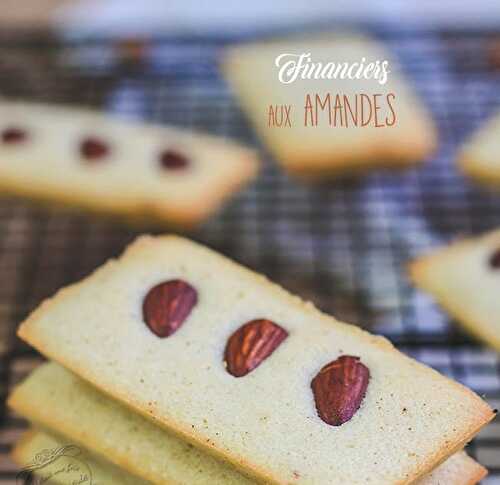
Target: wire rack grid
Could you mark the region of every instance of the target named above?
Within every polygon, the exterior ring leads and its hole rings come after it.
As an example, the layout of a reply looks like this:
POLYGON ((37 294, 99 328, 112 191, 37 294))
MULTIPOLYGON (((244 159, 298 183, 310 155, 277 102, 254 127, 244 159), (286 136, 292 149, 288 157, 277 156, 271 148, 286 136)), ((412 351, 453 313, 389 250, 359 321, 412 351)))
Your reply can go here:
MULTIPOLYGON (((234 198, 219 214, 190 236, 263 273, 337 317, 385 335, 406 352, 485 395, 494 407, 500 408, 500 357, 464 334, 428 298, 412 288, 403 271, 407 260, 458 235, 479 233, 500 225, 500 197, 470 185, 460 177, 452 162, 462 140, 500 106, 500 72, 488 56, 498 37, 482 34, 419 33, 410 35, 384 35, 383 40, 395 51, 425 104, 431 109, 440 130, 441 145, 437 155, 419 169, 397 174, 375 173, 361 179, 320 186, 307 186, 286 176, 261 146, 265 166, 257 182, 234 198)), ((254 145, 259 145, 216 68, 225 41, 150 40, 144 45, 119 45, 100 40, 71 42, 0 39, 0 92, 4 96, 99 107, 112 112, 209 131, 254 145)), ((52 210, 4 198, 0 203, 0 365, 2 396, 0 443, 0 484, 14 484, 17 470, 8 457, 13 443, 27 425, 4 408, 7 392, 40 361, 40 357, 15 337, 16 326, 39 302, 62 286, 83 277, 111 256, 117 256, 139 231, 73 211, 52 210)), ((500 424, 498 420, 469 445, 470 453, 491 469, 487 484, 500 484, 500 424)))

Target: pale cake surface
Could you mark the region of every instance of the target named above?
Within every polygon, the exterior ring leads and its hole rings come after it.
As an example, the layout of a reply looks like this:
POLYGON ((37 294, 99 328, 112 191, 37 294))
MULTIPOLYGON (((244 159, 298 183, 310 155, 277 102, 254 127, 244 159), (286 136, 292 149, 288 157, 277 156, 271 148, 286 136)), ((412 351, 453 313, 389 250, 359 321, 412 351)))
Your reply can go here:
MULTIPOLYGON (((471 458, 463 452, 458 452, 441 465, 428 476, 416 482, 415 485, 476 485, 486 474, 486 470, 471 458)), ((37 430, 31 430, 26 433, 14 449, 13 458, 19 466, 23 467, 31 463, 37 454, 46 450, 52 450, 73 444, 72 442, 37 430)), ((96 459, 93 453, 81 448, 81 457, 84 464, 90 468, 94 482, 99 485, 145 485, 149 483, 129 474, 124 470, 114 466, 108 462, 96 459)), ((50 483, 60 485, 70 485, 71 481, 69 474, 55 473, 50 483)), ((162 485, 175 485, 176 482, 161 482, 162 485)), ((40 472, 46 474, 51 470, 41 469, 40 472)), ((54 471, 61 468, 56 464, 54 471)))
POLYGON ((368 168, 379 167, 399 168, 414 164, 429 156, 436 146, 437 135, 433 120, 404 77, 397 63, 381 43, 362 35, 345 33, 291 38, 238 46, 229 49, 222 62, 222 68, 234 92, 257 131, 279 162, 291 172, 310 177, 320 177, 361 171, 368 168), (295 54, 310 53, 312 62, 359 63, 362 58, 369 62, 389 60, 389 72, 387 84, 380 84, 374 79, 300 79, 287 84, 280 83, 276 61, 277 56, 290 53, 295 54), (347 96, 354 111, 354 94, 380 95, 378 112, 379 124, 392 121, 392 115, 388 104, 384 100, 389 93, 396 95, 392 104, 397 120, 392 126, 376 127, 371 123, 366 126, 356 126, 351 122, 348 127, 331 127, 327 109, 319 114, 317 126, 305 126, 305 116, 306 95, 310 93, 314 104, 316 94, 323 100, 331 93, 331 107, 335 104, 337 94, 347 96), (269 127, 268 114, 270 104, 276 106, 291 105, 291 127, 269 127))
POLYGON ((19 335, 47 356, 61 363, 105 392, 139 412, 260 479, 281 484, 337 484, 368 483, 381 485, 409 483, 424 475, 465 444, 493 415, 491 408, 471 391, 400 353, 387 341, 335 320, 260 276, 201 246, 175 236, 153 237, 143 236, 131 245, 120 259, 109 262, 82 282, 64 289, 41 305, 20 328, 19 335), (350 421, 339 427, 329 426, 318 417, 310 386, 311 380, 318 371, 341 354, 358 356, 371 373, 368 390, 359 410, 350 421), (223 363, 223 352, 228 337, 243 324, 256 318, 268 318, 285 328, 290 335, 276 351, 255 370, 243 378, 236 379, 227 372, 223 363), (167 340, 156 337, 142 321, 142 300, 150 288, 160 282, 179 278, 197 288, 199 301, 181 328, 167 340))
POLYGON ((464 145, 459 155, 458 164, 464 173, 482 183, 492 186, 500 187, 500 113, 498 113, 474 132, 469 139, 464 145))
POLYGON ((415 261, 410 267, 410 275, 416 285, 430 294, 460 323, 469 331, 494 348, 500 351, 500 322, 498 318, 500 311, 500 301, 498 297, 500 290, 500 270, 490 267, 490 259, 496 251, 500 249, 500 229, 486 235, 457 242, 447 247, 439 249, 415 261))
POLYGON ((234 469, 183 441, 99 392, 93 387, 54 362, 38 367, 12 394, 9 399, 9 404, 15 411, 42 428, 56 432, 71 442, 85 447, 98 456, 111 462, 136 476, 155 484, 190 485, 250 485, 255 483, 239 474, 234 469))
POLYGON ((487 470, 464 452, 462 451, 454 454, 427 476, 418 481, 415 485, 474 485, 484 478, 487 474, 487 470))
MULTIPOLYGON (((102 459, 106 459, 130 473, 156 484, 182 485, 219 484, 248 485, 256 483, 236 473, 226 465, 195 449, 99 392, 87 383, 57 364, 48 362, 35 370, 10 396, 9 405, 18 413, 38 426, 56 432, 68 442, 85 448, 102 459)), ((486 474, 486 470, 463 452, 458 452, 419 481, 417 485, 473 485, 486 474)), ((29 457, 50 446, 40 444, 41 436, 31 438, 31 453, 24 452, 24 463, 29 462, 29 457)), ((17 448, 28 449, 25 442, 17 448)))
MULTIPOLYGON (((131 475, 105 461, 96 460, 94 456, 82 447, 76 461, 70 458, 60 458, 52 464, 38 469, 35 473, 47 483, 46 478, 50 475, 51 479, 48 483, 52 485, 74 485, 80 478, 79 473, 72 473, 63 471, 69 467, 79 466, 88 478, 84 483, 89 483, 95 485, 145 485, 149 483, 131 475)), ((29 430, 22 438, 15 447, 12 453, 13 460, 21 467, 25 467, 33 462, 37 454, 46 450, 51 451, 73 444, 72 442, 37 430, 29 430)))
POLYGON ((27 137, 24 142, 11 144, 0 143, 0 188, 5 192, 37 199, 65 203, 109 214, 116 214, 134 218, 147 217, 169 223, 188 226, 203 220, 218 208, 226 198, 242 185, 254 177, 258 168, 258 161, 253 151, 222 139, 164 126, 122 120, 96 111, 58 106, 0 101, 0 132, 12 127, 27 130, 27 137), (107 142, 110 154, 98 160, 84 160, 79 151, 80 142, 89 137, 107 142), (167 149, 186 156, 189 162, 186 168, 170 170, 161 167, 159 157, 167 149))

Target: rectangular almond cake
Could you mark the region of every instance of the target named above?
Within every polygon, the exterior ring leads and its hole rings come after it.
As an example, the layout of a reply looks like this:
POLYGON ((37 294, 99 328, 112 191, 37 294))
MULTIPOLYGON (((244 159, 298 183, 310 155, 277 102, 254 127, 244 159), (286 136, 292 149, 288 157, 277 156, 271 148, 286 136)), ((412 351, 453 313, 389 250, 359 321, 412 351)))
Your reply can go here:
POLYGON ((404 75, 400 66, 383 43, 358 33, 339 32, 280 38, 229 47, 221 62, 223 72, 242 107, 258 134, 279 163, 291 173, 311 179, 323 180, 327 177, 359 173, 382 167, 392 169, 412 167, 433 154, 437 144, 437 131, 431 115, 404 75))
MULTIPOLYGON (((451 457, 424 478, 418 481, 413 485, 475 485, 486 476, 486 470, 464 452, 458 452, 451 457)), ((153 483, 160 485, 179 483, 191 485, 192 482, 173 482, 169 481, 149 482, 128 473, 123 469, 114 466, 105 460, 99 460, 94 455, 84 448, 79 448, 81 458, 91 471, 95 483, 102 485, 142 485, 153 483)), ((41 450, 56 449, 67 446, 74 446, 73 442, 36 430, 29 430, 20 440, 12 453, 14 461, 23 467, 32 463, 33 459, 41 450)), ((61 476, 56 474, 53 478, 54 485, 68 485, 68 476, 65 474, 61 476)), ((40 469, 39 474, 46 476, 46 469, 40 469)), ((198 469, 199 477, 204 473, 204 469, 198 469)), ((251 482, 241 479, 241 483, 251 483, 255 484, 258 482, 251 482)), ((218 484, 224 482, 209 482, 218 484)), ((33 470, 36 475, 37 470, 33 470)))
POLYGON ((0 188, 1 192, 89 209, 101 213, 124 216, 133 220, 152 220, 179 226, 191 226, 204 220, 240 187, 253 178, 258 170, 258 160, 254 151, 223 139, 173 127, 122 119, 100 112, 80 108, 0 100, 0 188))
POLYGON ((173 236, 143 237, 134 242, 120 258, 109 262, 81 282, 61 290, 55 297, 44 302, 19 328, 20 337, 113 398, 197 446, 229 462, 254 479, 276 484, 325 485, 367 483, 381 485, 410 483, 421 478, 462 447, 495 415, 491 408, 470 390, 398 352, 387 340, 338 321, 258 275, 193 242, 173 236))
MULTIPOLYGON (((69 443, 75 445, 82 450, 89 450, 93 456, 84 456, 89 463, 94 477, 100 484, 133 483, 133 477, 152 484, 227 485, 251 485, 257 482, 245 478, 230 467, 183 441, 144 418, 105 396, 90 385, 56 363, 48 363, 39 367, 13 391, 9 399, 9 406, 36 426, 58 434, 58 438, 39 432, 29 432, 16 447, 12 457, 22 466, 28 465, 35 455, 44 449, 53 449, 69 443), (123 469, 129 481, 113 479, 118 466, 123 469)), ((417 485, 469 485, 477 483, 487 473, 484 468, 463 452, 458 452, 419 481, 417 485)))

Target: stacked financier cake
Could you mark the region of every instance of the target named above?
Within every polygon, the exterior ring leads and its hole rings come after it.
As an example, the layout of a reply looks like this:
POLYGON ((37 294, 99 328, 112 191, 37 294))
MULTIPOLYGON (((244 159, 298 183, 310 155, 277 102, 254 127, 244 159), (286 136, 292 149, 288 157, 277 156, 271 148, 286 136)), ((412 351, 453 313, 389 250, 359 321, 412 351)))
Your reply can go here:
POLYGON ((55 297, 43 303, 21 326, 18 335, 54 361, 41 367, 14 391, 8 403, 41 430, 29 434, 17 447, 13 456, 23 466, 38 446, 71 444, 81 448, 90 467, 102 483, 123 483, 109 476, 123 472, 142 481, 159 484, 248 484, 252 483, 295 484, 474 484, 487 472, 460 450, 495 415, 491 408, 471 391, 398 352, 388 341, 331 318, 256 274, 199 245, 178 237, 141 237, 117 260, 112 260, 83 281, 60 291, 55 297))

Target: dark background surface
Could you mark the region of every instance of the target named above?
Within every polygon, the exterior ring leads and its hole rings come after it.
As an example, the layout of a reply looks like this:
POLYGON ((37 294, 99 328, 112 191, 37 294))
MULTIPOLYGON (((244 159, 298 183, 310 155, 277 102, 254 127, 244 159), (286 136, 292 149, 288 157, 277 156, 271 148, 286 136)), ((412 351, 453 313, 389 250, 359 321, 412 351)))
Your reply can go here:
MULTIPOLYGON (((286 176, 261 146, 264 168, 257 182, 236 197, 218 214, 189 236, 266 275, 337 317, 385 335, 406 352, 484 394, 494 407, 500 408, 500 356, 459 331, 429 298, 413 290, 404 273, 407 260, 461 235, 475 234, 500 226, 500 197, 468 183, 457 171, 453 162, 460 143, 500 106, 500 36, 482 33, 417 32, 402 34, 391 32, 380 36, 398 54, 407 74, 438 123, 441 141, 437 154, 420 168, 399 174, 376 173, 364 178, 320 186, 307 186, 286 176)), ((228 39, 162 39, 121 42, 94 40, 63 43, 47 38, 0 36, 0 94, 8 97, 97 107, 116 113, 208 131, 255 145, 259 145, 217 70, 218 57, 228 39)), ((20 201, 0 199, 0 369, 3 404, 7 391, 41 359, 15 337, 15 329, 32 309, 62 286, 82 278, 109 258, 117 255, 144 229, 132 229, 119 223, 71 211, 55 210, 20 201)), ((490 471, 489 485, 500 483, 500 423, 496 420, 468 448, 490 471)), ((27 425, 4 410, 0 413, 0 483, 13 483, 17 469, 7 458, 13 442, 27 425)), ((149 227, 148 232, 163 233, 163 228, 149 227)))

